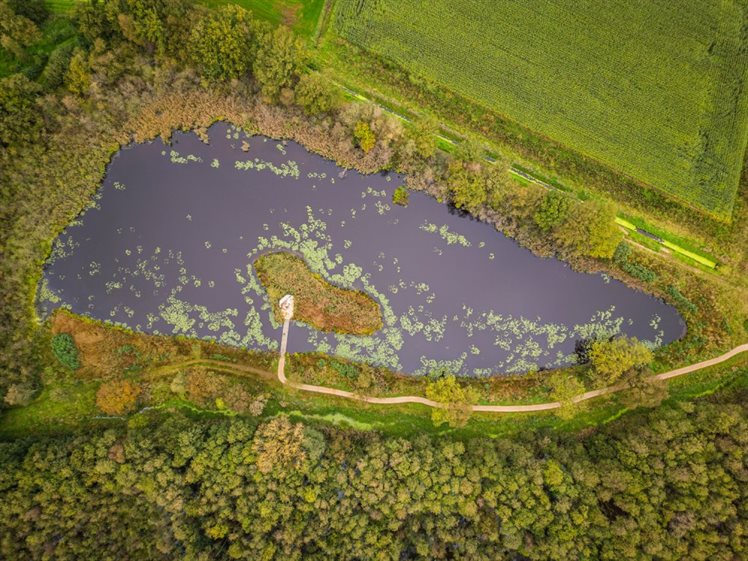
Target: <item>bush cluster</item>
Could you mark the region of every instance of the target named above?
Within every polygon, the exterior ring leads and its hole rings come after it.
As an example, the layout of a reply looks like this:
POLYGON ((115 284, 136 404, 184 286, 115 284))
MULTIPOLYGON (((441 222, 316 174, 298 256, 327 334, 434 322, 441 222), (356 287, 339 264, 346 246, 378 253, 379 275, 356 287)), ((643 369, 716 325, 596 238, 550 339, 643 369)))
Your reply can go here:
POLYGON ((53 352, 59 361, 65 366, 73 370, 77 370, 81 366, 78 349, 71 335, 67 333, 59 333, 52 337, 52 348, 53 352))

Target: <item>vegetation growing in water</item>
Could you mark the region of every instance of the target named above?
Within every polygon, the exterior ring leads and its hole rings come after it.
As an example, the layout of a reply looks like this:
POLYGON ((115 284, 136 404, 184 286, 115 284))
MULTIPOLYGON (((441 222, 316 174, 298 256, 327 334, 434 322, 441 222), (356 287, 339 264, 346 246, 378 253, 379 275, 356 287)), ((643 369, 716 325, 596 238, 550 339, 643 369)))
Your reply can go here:
POLYGON ((281 317, 278 305, 279 300, 286 294, 293 294, 295 302, 294 319, 308 324, 322 331, 332 331, 357 335, 368 335, 382 328, 383 322, 379 304, 364 292, 340 288, 330 283, 311 270, 301 258, 285 252, 279 252, 262 255, 255 260, 254 266, 272 304, 276 318, 281 317))
POLYGON ((407 206, 409 201, 409 194, 407 188, 404 186, 399 186, 394 192, 392 197, 393 203, 402 206, 407 206))

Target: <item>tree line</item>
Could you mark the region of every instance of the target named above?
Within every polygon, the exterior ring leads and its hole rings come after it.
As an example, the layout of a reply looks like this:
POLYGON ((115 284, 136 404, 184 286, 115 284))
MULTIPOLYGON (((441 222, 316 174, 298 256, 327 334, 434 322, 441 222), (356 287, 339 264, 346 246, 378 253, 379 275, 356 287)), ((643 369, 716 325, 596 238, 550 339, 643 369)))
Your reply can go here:
POLYGON ((508 560, 732 560, 746 557, 746 523, 748 422, 745 390, 721 394, 719 402, 682 403, 635 415, 583 437, 534 434, 521 439, 454 441, 446 437, 386 438, 375 433, 310 426, 283 415, 261 422, 238 418, 216 421, 187 419, 174 414, 164 421, 141 413, 126 427, 52 440, 27 440, 0 444, 0 555, 8 559, 255 559, 508 560))

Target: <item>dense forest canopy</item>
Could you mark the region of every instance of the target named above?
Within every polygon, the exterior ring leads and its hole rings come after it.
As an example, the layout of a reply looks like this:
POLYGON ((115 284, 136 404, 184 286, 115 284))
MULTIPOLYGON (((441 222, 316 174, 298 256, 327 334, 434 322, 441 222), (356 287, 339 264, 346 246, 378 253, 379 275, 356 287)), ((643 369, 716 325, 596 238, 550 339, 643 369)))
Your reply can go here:
POLYGON ((635 416, 584 438, 538 435, 518 441, 484 439, 461 442, 442 437, 389 438, 347 430, 312 428, 281 415, 256 427, 249 420, 197 421, 174 417, 157 428, 141 425, 147 418, 140 416, 128 428, 56 440, 0 444, 0 553, 7 559, 320 559, 452 559, 477 560, 524 559, 557 561, 586 559, 717 560, 732 561, 746 556, 746 510, 748 490, 746 394, 721 395, 723 403, 685 404, 635 416))

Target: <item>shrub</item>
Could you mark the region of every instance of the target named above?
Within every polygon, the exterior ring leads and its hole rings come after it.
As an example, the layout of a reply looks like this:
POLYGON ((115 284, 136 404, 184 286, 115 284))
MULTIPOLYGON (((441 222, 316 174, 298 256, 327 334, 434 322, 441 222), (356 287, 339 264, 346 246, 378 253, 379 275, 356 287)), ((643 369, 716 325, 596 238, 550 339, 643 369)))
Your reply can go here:
POLYGON ((614 262, 625 272, 636 278, 646 282, 654 282, 658 275, 650 269, 637 263, 630 262, 629 258, 632 252, 630 246, 624 242, 620 242, 614 253, 613 258, 614 262))
POLYGON ((23 406, 28 405, 32 398, 34 393, 34 389, 26 385, 20 384, 11 384, 8 388, 7 392, 4 398, 5 403, 10 406, 23 406))
POLYGON ((186 377, 185 390, 187 399, 202 407, 207 407, 213 405, 220 390, 221 382, 221 377, 209 371, 204 368, 198 367, 189 371, 186 377))
POLYGON ((394 191, 392 199, 394 204, 402 206, 407 206, 409 201, 409 194, 407 188, 404 186, 400 186, 394 191))
MULTIPOLYGON (((698 311, 698 307, 681 293, 675 286, 669 285, 666 289, 667 294, 671 296, 679 308, 686 310, 692 313, 696 313, 698 311)), ((746 320, 746 331, 748 331, 748 320, 746 320)))
POLYGON ((52 350, 59 361, 65 366, 73 370, 77 370, 81 366, 79 358, 79 352, 71 335, 67 333, 62 333, 55 335, 52 339, 52 350))
POLYGON ((636 278, 649 283, 654 282, 657 278, 657 274, 652 270, 646 267, 636 263, 627 263, 622 265, 622 269, 629 274, 636 278))
POLYGON ((475 389, 461 386, 453 374, 445 377, 439 378, 434 381, 429 381, 426 388, 426 394, 427 398, 443 404, 444 408, 433 408, 432 413, 432 421, 437 426, 446 422, 452 427, 464 426, 470 418, 472 411, 471 405, 479 399, 475 389))
POLYGON ((330 363, 331 368, 336 371, 339 375, 348 379, 355 380, 359 377, 359 369, 355 366, 351 364, 339 362, 335 360, 331 360, 330 363))
POLYGON ((561 407, 553 411, 561 418, 567 420, 573 417, 582 409, 586 406, 584 402, 574 402, 573 398, 585 392, 585 388, 581 381, 574 375, 562 372, 557 372, 550 375, 548 382, 551 389, 550 395, 551 399, 560 403, 561 407))
POLYGON ((358 146, 362 149, 365 154, 372 150, 376 143, 376 137, 369 124, 363 121, 359 121, 355 126, 354 131, 354 136, 357 142, 358 146))
POLYGON ((99 388, 96 394, 96 404, 99 409, 106 414, 113 415, 122 415, 134 411, 137 401, 142 389, 137 384, 127 380, 123 381, 112 381, 103 383, 99 388))

